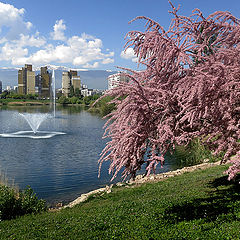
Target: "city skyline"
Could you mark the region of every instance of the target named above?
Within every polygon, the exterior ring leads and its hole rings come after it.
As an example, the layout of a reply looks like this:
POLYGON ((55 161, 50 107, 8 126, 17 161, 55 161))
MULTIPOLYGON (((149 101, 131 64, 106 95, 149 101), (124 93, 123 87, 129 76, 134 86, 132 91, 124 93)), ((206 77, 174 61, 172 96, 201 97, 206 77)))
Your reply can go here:
MULTIPOLYGON (((130 30, 138 30, 143 31, 145 22, 141 20, 128 24, 129 21, 138 16, 144 15, 157 21, 167 29, 171 20, 171 15, 167 12, 171 10, 170 5, 167 0, 153 0, 147 1, 143 0, 117 1, 102 0, 104 1, 91 0, 86 2, 69 0, 66 5, 66 1, 46 1, 44 0, 39 3, 28 0, 16 1, 12 0, 0 1, 0 67, 20 67, 26 63, 31 64, 35 67, 43 66, 48 64, 65 66, 74 69, 102 69, 117 70, 116 66, 126 67, 137 69, 136 59, 131 48, 124 54, 123 49, 125 42, 124 37, 130 30)), ((198 8, 202 10, 205 16, 218 10, 225 11, 229 11, 238 18, 240 7, 240 3, 236 0, 232 0, 231 4, 226 1, 209 1, 171 0, 175 7, 181 4, 179 14, 189 16, 194 8, 198 8)))

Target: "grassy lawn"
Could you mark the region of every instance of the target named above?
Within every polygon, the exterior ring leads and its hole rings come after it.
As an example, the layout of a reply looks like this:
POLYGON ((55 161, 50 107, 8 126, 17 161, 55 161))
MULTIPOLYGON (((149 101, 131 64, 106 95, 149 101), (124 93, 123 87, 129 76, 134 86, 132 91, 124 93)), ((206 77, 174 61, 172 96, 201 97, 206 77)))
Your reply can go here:
POLYGON ((87 202, 82 203, 71 209, 66 209, 56 212, 48 212, 36 215, 31 215, 20 217, 14 220, 0 222, 0 239, 116 239, 208 239, 240 239, 240 192, 239 175, 236 183, 228 182, 226 177, 221 173, 228 167, 224 166, 216 166, 208 169, 185 174, 156 183, 148 183, 137 187, 121 188, 113 188, 112 193, 90 198, 87 202))
POLYGON ((0 99, 0 103, 3 105, 17 105, 15 106, 20 105, 20 106, 24 105, 41 105, 48 104, 51 102, 48 100, 44 100, 28 99, 0 99))

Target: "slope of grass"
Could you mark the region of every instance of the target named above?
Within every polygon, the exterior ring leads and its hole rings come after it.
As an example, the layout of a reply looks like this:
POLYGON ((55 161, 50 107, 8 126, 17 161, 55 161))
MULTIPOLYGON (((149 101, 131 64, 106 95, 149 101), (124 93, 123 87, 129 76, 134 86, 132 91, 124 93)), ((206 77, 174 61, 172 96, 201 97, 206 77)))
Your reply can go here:
POLYGON ((148 183, 132 188, 114 188, 112 193, 90 198, 87 202, 82 203, 71 209, 64 209, 58 212, 50 212, 34 215, 23 216, 13 220, 0 222, 0 239, 116 239, 230 239, 240 239, 240 193, 239 176, 236 183, 228 182, 226 177, 221 173, 228 167, 224 166, 217 166, 205 170, 188 173, 156 183, 148 183))

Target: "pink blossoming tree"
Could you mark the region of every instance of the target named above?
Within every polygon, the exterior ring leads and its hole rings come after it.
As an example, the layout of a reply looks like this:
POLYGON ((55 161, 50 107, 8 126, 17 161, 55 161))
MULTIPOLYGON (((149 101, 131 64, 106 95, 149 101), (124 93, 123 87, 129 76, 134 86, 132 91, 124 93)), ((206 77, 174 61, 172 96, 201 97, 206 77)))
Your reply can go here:
POLYGON ((132 31, 127 34, 127 42, 125 48, 133 47, 135 53, 138 58, 139 63, 146 65, 145 70, 139 71, 134 71, 127 69, 132 74, 127 74, 130 80, 128 83, 123 83, 118 87, 105 94, 116 97, 113 101, 117 106, 117 110, 111 113, 105 127, 105 137, 111 138, 102 153, 99 162, 101 166, 104 161, 111 161, 109 172, 113 174, 113 179, 123 168, 122 177, 134 177, 137 171, 144 165, 148 174, 155 171, 158 164, 163 165, 166 153, 172 150, 176 144, 185 145, 194 138, 198 137, 213 150, 214 155, 224 151, 223 163, 229 160, 232 155, 237 155, 228 171, 229 179, 233 179, 240 170, 240 112, 240 21, 228 12, 216 12, 205 18, 200 10, 195 9, 190 17, 180 16, 177 9, 170 2, 172 9, 171 13, 173 17, 170 27, 167 31, 158 23, 146 17, 138 17, 133 20, 146 20, 146 32, 132 31))

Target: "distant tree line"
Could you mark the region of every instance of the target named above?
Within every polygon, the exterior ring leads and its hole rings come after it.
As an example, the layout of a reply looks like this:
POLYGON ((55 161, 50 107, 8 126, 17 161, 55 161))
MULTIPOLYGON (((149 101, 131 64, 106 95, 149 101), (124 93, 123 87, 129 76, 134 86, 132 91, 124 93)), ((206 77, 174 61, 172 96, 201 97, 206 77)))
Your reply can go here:
POLYGON ((11 92, 6 90, 1 94, 0 95, 0 99, 15 99, 36 100, 38 99, 38 94, 20 94, 13 92, 11 92))
POLYGON ((63 104, 83 104, 89 106, 93 104, 101 95, 102 94, 96 94, 91 96, 87 96, 83 97, 82 95, 77 96, 75 95, 71 95, 71 92, 69 96, 70 97, 62 96, 58 99, 58 103, 63 104))

